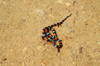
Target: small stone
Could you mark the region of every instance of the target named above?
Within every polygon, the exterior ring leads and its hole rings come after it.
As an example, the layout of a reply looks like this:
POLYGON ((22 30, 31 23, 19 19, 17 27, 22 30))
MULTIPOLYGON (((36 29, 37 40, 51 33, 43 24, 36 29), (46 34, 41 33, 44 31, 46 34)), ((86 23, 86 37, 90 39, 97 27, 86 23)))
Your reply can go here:
POLYGON ((1 2, 4 4, 6 4, 6 2, 1 2))
POLYGON ((42 47, 43 46, 38 46, 37 48, 39 51, 42 47))
POLYGON ((0 62, 1 65, 3 63, 1 62, 0 62))
POLYGON ((72 4, 67 2, 67 3, 64 4, 67 6, 72 6, 72 4))
POLYGON ((50 14, 49 17, 54 18, 54 15, 52 14, 50 14))
POLYGON ((43 66, 46 66, 45 63, 46 65, 46 61, 41 61, 41 65, 43 66))
POLYGON ((73 1, 73 6, 76 2, 77 1, 73 1))
POLYGON ((27 0, 24 0, 24 4, 26 1, 27 0))
POLYGON ((70 29, 69 32, 69 33, 74 31, 74 29, 70 29))
POLYGON ((14 65, 14 63, 10 63, 10 65, 14 65))
POLYGON ((59 3, 63 4, 65 2, 62 0, 58 0, 59 3))
POLYGON ((88 44, 91 42, 87 41, 87 45, 88 44))
POLYGON ((44 11, 40 9, 36 9, 35 12, 39 15, 44 16, 45 15, 44 11))
POLYGON ((11 4, 14 6, 16 4, 11 4))
POLYGON ((19 43, 18 47, 22 46, 20 45, 19 43))
POLYGON ((85 25, 88 25, 86 22, 85 25))
POLYGON ((8 59, 6 58, 1 59, 4 61, 5 61, 8 59))
POLYGON ((75 62, 73 62, 73 66, 75 66, 75 62))
POLYGON ((79 50, 79 54, 83 52, 82 51, 83 47, 80 47, 79 50))
POLYGON ((84 6, 80 6, 82 10, 84 10, 84 6))
POLYGON ((5 23, 7 20, 8 19, 4 19, 5 23))
POLYGON ((66 21, 65 23, 64 21, 64 25, 67 25, 66 21))
POLYGON ((25 47, 24 46, 23 53, 25 53, 29 50, 27 49, 29 48, 25 47))

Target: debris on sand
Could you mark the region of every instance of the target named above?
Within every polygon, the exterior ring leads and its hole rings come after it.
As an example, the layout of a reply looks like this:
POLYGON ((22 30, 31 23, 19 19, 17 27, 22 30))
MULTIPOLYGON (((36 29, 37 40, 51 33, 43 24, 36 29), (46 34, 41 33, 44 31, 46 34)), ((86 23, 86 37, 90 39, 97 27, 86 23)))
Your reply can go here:
POLYGON ((57 1, 61 4, 64 4, 64 1, 63 0, 59 0, 57 1))
POLYGON ((67 6, 72 6, 72 4, 67 2, 64 4, 67 6))
POLYGON ((63 0, 59 0, 57 1, 61 4, 63 4, 67 6, 71 6, 75 5, 76 1, 71 2, 73 3, 66 2, 66 4, 63 0))
POLYGON ((40 9, 36 9, 35 11, 38 15, 43 16, 45 15, 45 12, 44 11, 40 9))

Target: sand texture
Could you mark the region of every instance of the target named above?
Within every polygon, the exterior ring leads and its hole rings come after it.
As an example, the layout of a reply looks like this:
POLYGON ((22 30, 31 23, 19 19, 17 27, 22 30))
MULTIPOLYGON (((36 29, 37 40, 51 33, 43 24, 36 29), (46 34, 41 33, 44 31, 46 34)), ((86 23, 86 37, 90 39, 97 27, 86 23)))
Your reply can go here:
POLYGON ((100 66, 100 0, 0 0, 0 66, 100 66), (62 25, 58 27, 59 26, 54 27, 54 28, 56 31, 59 38, 60 39, 62 40, 63 46, 60 50, 60 52, 58 53, 56 48, 49 42, 47 42, 41 38, 42 34, 42 31, 44 27, 48 26, 61 21, 67 16, 72 13, 72 16, 67 19, 62 25))

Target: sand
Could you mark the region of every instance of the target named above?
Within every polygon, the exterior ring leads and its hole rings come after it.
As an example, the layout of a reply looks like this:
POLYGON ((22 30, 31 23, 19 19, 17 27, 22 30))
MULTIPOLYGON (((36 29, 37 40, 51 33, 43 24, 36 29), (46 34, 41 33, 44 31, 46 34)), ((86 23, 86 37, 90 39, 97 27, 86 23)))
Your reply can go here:
POLYGON ((0 0, 0 66, 99 66, 100 64, 100 0, 0 0), (72 16, 67 19, 60 27, 54 27, 54 28, 56 31, 59 38, 60 39, 62 40, 63 46, 60 50, 60 52, 58 53, 56 48, 50 43, 43 40, 42 41, 41 35, 42 37, 42 31, 44 27, 51 25, 55 23, 59 22, 71 13, 72 13, 72 16))

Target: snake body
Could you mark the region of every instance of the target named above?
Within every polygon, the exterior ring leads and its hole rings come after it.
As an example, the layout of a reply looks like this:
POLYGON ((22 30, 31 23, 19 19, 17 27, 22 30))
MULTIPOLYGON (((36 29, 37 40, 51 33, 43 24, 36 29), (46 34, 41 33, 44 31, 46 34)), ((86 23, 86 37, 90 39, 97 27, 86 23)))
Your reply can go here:
POLYGON ((54 24, 43 28, 42 35, 42 39, 47 41, 48 42, 52 42, 55 48, 56 47, 58 50, 59 53, 61 51, 59 50, 62 46, 62 42, 57 36, 55 29, 52 27, 57 26, 58 26, 62 24, 66 19, 72 15, 72 12, 70 15, 65 18, 60 22, 54 24), (51 35, 49 31, 52 31, 53 33, 53 35, 51 35), (59 45, 56 44, 56 41, 58 41, 59 45))

